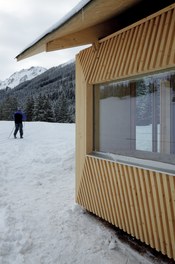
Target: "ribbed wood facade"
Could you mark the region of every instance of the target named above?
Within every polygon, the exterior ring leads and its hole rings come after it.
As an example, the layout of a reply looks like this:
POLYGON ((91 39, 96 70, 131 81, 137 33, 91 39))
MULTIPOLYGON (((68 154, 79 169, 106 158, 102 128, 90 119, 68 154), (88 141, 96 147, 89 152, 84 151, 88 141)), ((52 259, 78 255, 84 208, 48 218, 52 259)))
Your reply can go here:
POLYGON ((151 72, 154 70, 160 70, 165 68, 174 66, 175 62, 175 9, 173 5, 163 11, 153 15, 125 29, 118 32, 114 35, 101 41, 96 51, 94 48, 89 48, 81 52, 79 56, 85 77, 86 81, 89 83, 96 83, 123 78, 130 76, 151 72))
POLYGON ((123 230, 161 252, 175 259, 175 176, 162 173, 121 164, 93 157, 87 156, 85 162, 83 173, 79 187, 77 202, 90 211, 123 230))
POLYGON ((102 40, 96 45, 80 52, 76 59, 76 201, 85 208, 142 241, 171 258, 175 258, 175 175, 172 175, 151 170, 122 164, 88 155, 93 151, 93 84, 128 78, 133 76, 142 75, 166 69, 175 68, 175 5, 171 5, 165 9, 114 34, 102 40))

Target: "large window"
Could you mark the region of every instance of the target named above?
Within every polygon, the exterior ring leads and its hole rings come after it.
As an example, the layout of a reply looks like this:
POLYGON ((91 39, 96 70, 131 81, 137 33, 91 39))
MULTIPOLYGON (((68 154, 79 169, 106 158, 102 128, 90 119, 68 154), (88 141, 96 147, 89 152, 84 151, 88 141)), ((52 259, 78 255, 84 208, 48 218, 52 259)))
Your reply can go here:
POLYGON ((115 154, 151 160, 155 160, 171 164, 175 164, 175 71, 171 71, 143 77, 138 79, 107 83, 94 86, 94 151, 98 152, 115 154))

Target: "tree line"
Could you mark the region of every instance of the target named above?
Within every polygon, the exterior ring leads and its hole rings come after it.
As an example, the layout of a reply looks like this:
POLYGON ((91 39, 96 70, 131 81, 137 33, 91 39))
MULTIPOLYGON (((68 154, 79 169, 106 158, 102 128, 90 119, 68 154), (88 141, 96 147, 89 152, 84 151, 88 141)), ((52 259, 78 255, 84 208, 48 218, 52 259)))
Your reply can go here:
POLYGON ((73 61, 72 63, 52 68, 40 75, 29 81, 23 83, 19 85, 12 89, 8 88, 0 91, 0 120, 13 120, 13 114, 19 106, 23 112, 24 111, 27 117, 27 121, 43 121, 52 122, 67 123, 71 123, 75 122, 75 64, 73 61))

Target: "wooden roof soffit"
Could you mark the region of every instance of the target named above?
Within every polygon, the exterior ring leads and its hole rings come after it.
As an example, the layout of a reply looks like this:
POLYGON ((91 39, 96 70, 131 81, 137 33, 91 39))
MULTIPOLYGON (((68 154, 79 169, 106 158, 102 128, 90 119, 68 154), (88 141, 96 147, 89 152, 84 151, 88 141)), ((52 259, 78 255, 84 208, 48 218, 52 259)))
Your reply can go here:
POLYGON ((117 14, 123 11, 123 10, 140 1, 141 0, 92 0, 77 13, 75 14, 62 24, 57 27, 53 30, 48 32, 33 43, 16 56, 17 61, 18 61, 45 51, 52 51, 84 45, 96 43, 99 39, 103 38, 108 35, 113 33, 113 28, 109 22, 109 20, 117 14))
POLYGON ((46 44, 46 50, 47 52, 52 51, 59 50, 67 48, 79 46, 96 43, 101 39, 104 37, 104 31, 107 35, 111 33, 111 28, 110 24, 106 22, 107 23, 102 23, 92 27, 70 34, 67 35, 62 37, 56 38, 50 41, 46 44))

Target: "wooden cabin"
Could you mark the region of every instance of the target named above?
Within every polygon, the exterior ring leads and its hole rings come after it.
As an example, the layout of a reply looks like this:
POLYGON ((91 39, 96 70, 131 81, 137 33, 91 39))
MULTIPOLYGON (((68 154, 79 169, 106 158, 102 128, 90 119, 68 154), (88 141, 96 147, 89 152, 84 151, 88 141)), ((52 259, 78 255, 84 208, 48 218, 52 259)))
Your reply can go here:
POLYGON ((44 51, 50 51, 90 44, 76 56, 76 202, 85 208, 160 252, 175 260, 175 1, 169 0, 156 1, 144 0, 84 0, 63 19, 17 56, 17 61, 44 51))

